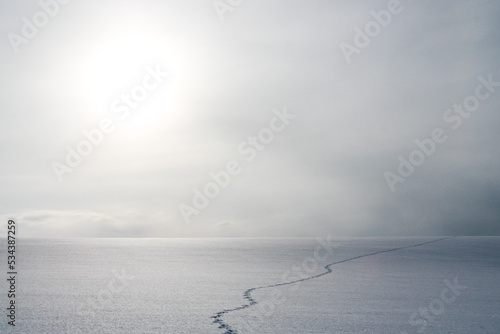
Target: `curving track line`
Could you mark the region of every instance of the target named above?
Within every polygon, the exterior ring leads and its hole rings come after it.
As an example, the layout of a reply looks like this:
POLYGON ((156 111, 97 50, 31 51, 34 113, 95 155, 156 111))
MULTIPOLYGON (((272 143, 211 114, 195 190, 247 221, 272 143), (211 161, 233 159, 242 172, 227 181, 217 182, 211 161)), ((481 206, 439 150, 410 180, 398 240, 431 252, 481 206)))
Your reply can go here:
POLYGON ((332 271, 331 267, 335 265, 378 254, 390 252, 421 246, 427 244, 434 243, 451 237, 444 237, 442 238, 413 245, 400 247, 379 251, 342 260, 331 263, 325 266, 326 271, 325 272, 308 277, 292 281, 247 289, 242 296, 249 302, 233 309, 225 309, 215 314, 210 318, 214 319, 212 323, 217 324, 219 328, 225 330, 224 334, 238 334, 237 330, 230 327, 227 323, 223 321, 222 317, 226 314, 248 308, 253 305, 259 303, 251 297, 251 293, 256 290, 271 288, 292 284, 317 278, 331 273, 332 271))

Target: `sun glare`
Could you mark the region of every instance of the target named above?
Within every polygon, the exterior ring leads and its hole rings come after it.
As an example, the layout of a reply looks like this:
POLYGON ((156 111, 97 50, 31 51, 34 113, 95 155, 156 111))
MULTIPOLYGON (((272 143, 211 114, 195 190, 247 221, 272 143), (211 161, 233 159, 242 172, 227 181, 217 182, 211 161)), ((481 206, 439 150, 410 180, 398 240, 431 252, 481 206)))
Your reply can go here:
POLYGON ((90 85, 94 92, 95 96, 101 99, 110 99, 114 93, 122 91, 138 83, 134 82, 138 80, 144 75, 146 66, 155 66, 158 58, 163 53, 158 46, 155 46, 153 42, 137 36, 122 36, 104 47, 89 60, 90 76, 90 85))

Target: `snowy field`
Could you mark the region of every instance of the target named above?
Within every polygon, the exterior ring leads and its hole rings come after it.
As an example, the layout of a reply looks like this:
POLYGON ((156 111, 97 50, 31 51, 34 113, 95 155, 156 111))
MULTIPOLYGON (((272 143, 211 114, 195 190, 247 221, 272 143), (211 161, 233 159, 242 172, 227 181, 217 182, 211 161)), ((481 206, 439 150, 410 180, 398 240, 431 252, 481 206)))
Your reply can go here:
MULTIPOLYGON (((0 324, 1 333, 198 333, 202 334, 257 333, 396 333, 475 333, 500 334, 500 237, 355 238, 323 239, 22 239, 18 241, 18 267, 16 327, 8 326, 5 311, 0 324)), ((8 281, 2 280, 2 310, 7 308, 8 281)), ((6 256, 3 246, 1 256, 6 256)))

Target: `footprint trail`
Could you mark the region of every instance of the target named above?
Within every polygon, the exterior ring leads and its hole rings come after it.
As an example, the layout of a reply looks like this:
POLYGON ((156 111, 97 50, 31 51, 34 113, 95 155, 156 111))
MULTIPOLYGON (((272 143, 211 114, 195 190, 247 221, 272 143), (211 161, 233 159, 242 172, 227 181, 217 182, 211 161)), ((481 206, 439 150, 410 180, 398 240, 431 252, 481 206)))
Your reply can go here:
POLYGON ((263 289, 273 288, 276 287, 294 284, 296 283, 314 279, 332 273, 331 267, 335 265, 383 253, 393 252, 399 250, 411 248, 433 243, 449 238, 451 237, 444 237, 438 239, 412 245, 388 249, 371 253, 353 257, 347 259, 334 262, 324 266, 325 272, 308 277, 287 282, 252 288, 248 289, 243 293, 243 297, 247 302, 247 303, 235 308, 223 310, 210 317, 213 319, 212 323, 216 324, 221 329, 226 331, 222 334, 236 334, 239 332, 221 319, 226 314, 248 308, 258 303, 251 295, 253 291, 263 289))

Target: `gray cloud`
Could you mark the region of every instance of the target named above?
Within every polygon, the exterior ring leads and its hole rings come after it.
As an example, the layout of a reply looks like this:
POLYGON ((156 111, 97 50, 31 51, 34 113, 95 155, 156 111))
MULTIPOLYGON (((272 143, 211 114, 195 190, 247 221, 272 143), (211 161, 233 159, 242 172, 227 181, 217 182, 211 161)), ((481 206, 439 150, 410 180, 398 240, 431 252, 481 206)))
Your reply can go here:
POLYGON ((26 226, 20 231, 26 236, 92 236, 189 237, 357 235, 492 235, 500 233, 499 124, 500 88, 454 131, 443 119, 444 112, 473 93, 480 75, 500 81, 499 52, 500 5, 494 1, 412 1, 401 1, 403 10, 347 64, 339 46, 342 42, 353 44, 354 28, 374 19, 369 13, 387 8, 387 1, 358 1, 349 3, 324 1, 244 1, 221 22, 210 1, 150 1, 139 5, 132 1, 68 3, 16 54, 6 37, 9 32, 20 34, 23 16, 30 17, 41 9, 36 1, 0 5, 1 25, 0 74, 1 180, 3 187, 0 214, 4 217, 14 216, 26 226), (51 166, 53 161, 64 163, 67 145, 74 148, 84 138, 81 131, 96 128, 103 118, 110 118, 117 128, 59 184, 51 166), (448 139, 392 193, 383 177, 385 171, 397 172, 399 155, 407 158, 417 147, 413 141, 428 138, 434 128, 443 128, 448 139), (243 171, 186 225, 178 208, 179 203, 192 204, 193 191, 211 181, 209 173, 221 170, 233 159, 239 162, 243 171), (112 101, 142 81, 146 67, 158 64, 171 76, 123 121, 111 109, 112 101), (250 163, 238 151, 239 145, 269 125, 274 109, 285 107, 297 117, 250 163))

